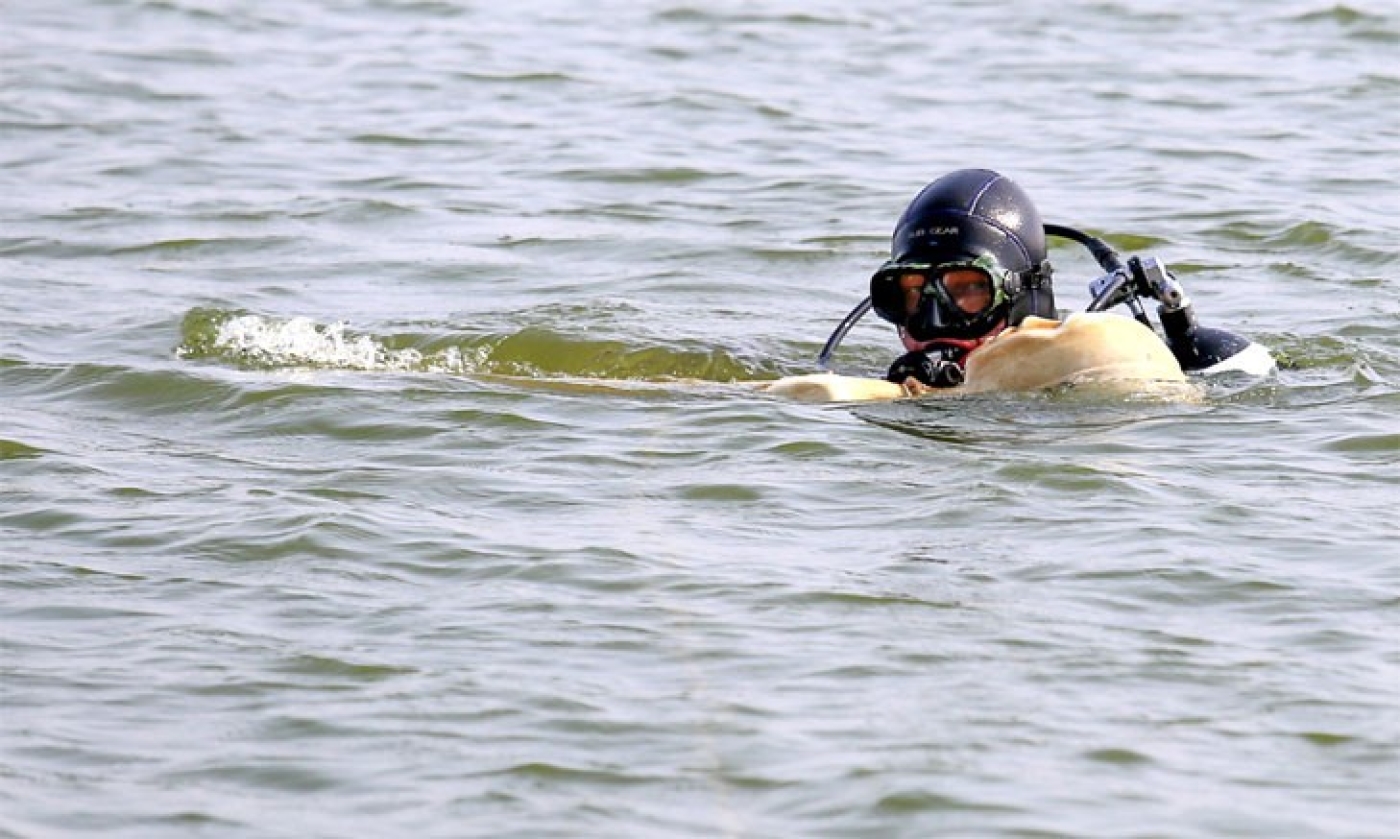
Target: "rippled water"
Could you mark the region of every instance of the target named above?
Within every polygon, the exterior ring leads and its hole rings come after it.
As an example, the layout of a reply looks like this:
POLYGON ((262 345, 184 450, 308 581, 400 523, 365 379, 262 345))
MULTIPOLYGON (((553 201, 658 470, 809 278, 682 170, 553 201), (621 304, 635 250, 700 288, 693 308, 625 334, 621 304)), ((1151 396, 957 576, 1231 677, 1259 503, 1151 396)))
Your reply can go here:
MULTIPOLYGON (((0 836, 1130 836, 1387 837, 1400 834, 1400 491, 1400 211, 1399 10, 1392 2, 1168 3, 490 3, 334 0, 252 3, 15 0, 0 10, 0 540, 0 836), (1188 402, 1076 392, 851 407, 788 404, 745 383, 808 370, 831 328, 861 296, 901 208, 926 180, 962 165, 1000 168, 1032 192, 1045 216, 1171 262, 1208 322, 1250 334, 1280 358, 1274 377, 1214 379, 1188 402)), ((852 332, 837 359, 847 372, 878 373, 896 352, 892 334, 872 318, 852 332)), ((1094 269, 1085 256, 1056 249, 1060 304, 1082 307, 1094 269)))

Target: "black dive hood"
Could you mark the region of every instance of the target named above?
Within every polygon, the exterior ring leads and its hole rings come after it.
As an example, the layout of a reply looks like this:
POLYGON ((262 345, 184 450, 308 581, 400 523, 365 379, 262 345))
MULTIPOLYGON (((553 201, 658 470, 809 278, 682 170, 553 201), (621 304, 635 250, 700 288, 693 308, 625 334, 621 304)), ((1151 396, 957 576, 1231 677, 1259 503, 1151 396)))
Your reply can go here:
POLYGON ((871 299, 874 310, 883 320, 906 328, 917 340, 981 338, 1002 322, 1014 326, 1030 315, 1055 316, 1050 266, 1047 260, 1046 230, 1038 210, 1022 188, 1006 176, 988 169, 964 169, 949 173, 926 185, 904 210, 896 224, 891 243, 891 258, 871 277, 871 299), (940 266, 977 263, 995 277, 997 292, 994 309, 969 317, 949 306, 943 314, 935 310, 904 313, 903 295, 898 286, 901 274, 935 272, 940 266))

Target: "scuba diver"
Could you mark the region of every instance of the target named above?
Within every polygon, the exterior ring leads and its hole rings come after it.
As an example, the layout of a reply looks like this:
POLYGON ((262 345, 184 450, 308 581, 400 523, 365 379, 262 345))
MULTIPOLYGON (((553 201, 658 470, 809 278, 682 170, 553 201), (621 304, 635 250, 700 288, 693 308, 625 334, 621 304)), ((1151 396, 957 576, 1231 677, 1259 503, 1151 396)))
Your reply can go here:
POLYGON ((967 169, 951 172, 927 185, 901 214, 893 233, 891 256, 871 277, 869 297, 854 309, 832 334, 817 360, 822 369, 829 369, 830 356, 853 324, 870 309, 895 326, 906 351, 890 367, 885 379, 914 389, 955 387, 963 382, 966 357, 1006 329, 1020 325, 1028 316, 1057 320, 1050 263, 1047 258, 1046 235, 1070 239, 1088 248, 1106 273, 1089 285, 1094 297, 1087 310, 1095 313, 1125 303, 1139 322, 1156 332, 1137 299, 1157 299, 1162 337, 1184 372, 1217 372, 1228 368, 1263 374, 1274 366, 1267 350, 1234 333, 1200 326, 1182 286, 1156 257, 1131 257, 1126 262, 1102 240, 1069 227, 1045 224, 1029 197, 1014 181, 987 169, 967 169))

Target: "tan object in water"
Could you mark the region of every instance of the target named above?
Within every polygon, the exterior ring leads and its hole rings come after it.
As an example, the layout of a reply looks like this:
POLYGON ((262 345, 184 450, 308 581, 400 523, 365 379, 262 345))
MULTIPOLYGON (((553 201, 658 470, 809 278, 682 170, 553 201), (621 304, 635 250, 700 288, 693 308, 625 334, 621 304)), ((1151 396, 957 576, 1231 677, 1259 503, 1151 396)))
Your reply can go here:
POLYGON ((1152 330, 1133 319, 1110 313, 1074 313, 1062 322, 1033 317, 996 337, 967 357, 965 384, 955 388, 910 390, 903 385, 882 380, 825 373, 788 377, 760 386, 762 391, 801 401, 856 401, 889 400, 913 395, 946 396, 975 393, 1031 391, 1069 384, 1092 383, 1118 383, 1135 387, 1180 384, 1187 379, 1169 349, 1152 330))

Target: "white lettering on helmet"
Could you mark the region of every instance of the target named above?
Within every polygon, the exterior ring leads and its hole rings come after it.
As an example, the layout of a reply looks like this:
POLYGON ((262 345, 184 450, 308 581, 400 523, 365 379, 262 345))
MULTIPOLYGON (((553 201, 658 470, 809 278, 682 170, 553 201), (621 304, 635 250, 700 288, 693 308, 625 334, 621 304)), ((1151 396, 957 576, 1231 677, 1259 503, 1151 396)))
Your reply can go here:
POLYGON ((959 228, 955 225, 950 226, 932 227, 916 231, 911 235, 915 238, 928 237, 934 237, 955 236, 959 234, 959 228))

